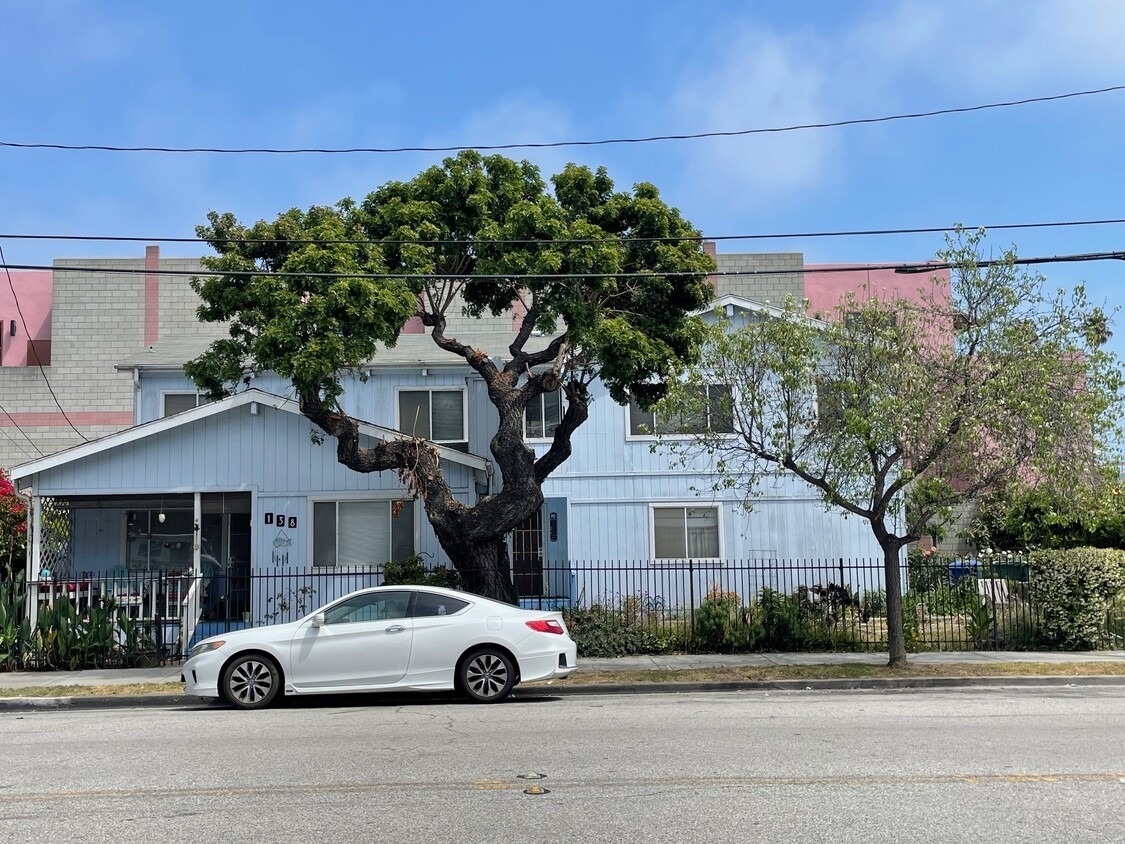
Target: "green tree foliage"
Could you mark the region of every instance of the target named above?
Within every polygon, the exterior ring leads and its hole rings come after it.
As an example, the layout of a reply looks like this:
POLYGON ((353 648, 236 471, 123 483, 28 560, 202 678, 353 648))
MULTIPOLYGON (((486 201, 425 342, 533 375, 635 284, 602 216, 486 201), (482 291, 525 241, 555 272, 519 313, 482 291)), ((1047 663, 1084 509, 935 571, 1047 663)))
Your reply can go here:
POLYGON ((1125 549, 1125 483, 1118 468, 1113 466, 1102 469, 1103 483, 1094 489, 1062 491, 1049 487, 1021 485, 987 497, 980 507, 971 532, 980 546, 1011 550, 1062 549, 1085 547, 1125 549))
POLYGON ((666 382, 697 355, 704 323, 692 313, 704 307, 713 295, 704 275, 715 268, 692 226, 647 183, 619 192, 605 171, 569 165, 547 185, 532 164, 465 151, 405 182, 388 182, 360 201, 286 212, 273 221, 243 227, 232 214, 212 214, 198 232, 218 253, 203 262, 213 275, 192 281, 202 300, 201 319, 229 323, 230 333, 187 367, 188 374, 214 397, 236 388, 247 366, 276 372, 292 380, 304 415, 336 440, 339 462, 359 472, 395 471, 423 502, 436 535, 471 590, 514 601, 503 537, 542 505, 541 483, 570 455, 572 434, 587 419, 590 384, 599 377, 619 403, 634 397, 647 407, 664 394, 666 382), (376 358, 380 345, 393 345, 405 321, 418 315, 438 347, 468 364, 485 382, 500 425, 489 446, 504 483, 500 492, 471 505, 457 501, 442 474, 436 450, 417 440, 391 440, 361 448, 357 423, 341 410, 342 375, 376 358), (499 315, 521 301, 527 314, 502 348, 484 350, 447 335, 449 315, 499 315), (523 415, 528 402, 562 389, 565 411, 549 448, 539 456, 523 442, 523 415))
POLYGON ((801 303, 788 302, 781 317, 716 325, 692 379, 666 399, 666 413, 689 413, 700 382, 730 384, 737 436, 708 433, 693 436, 689 451, 703 449, 718 458, 718 486, 740 489, 749 506, 761 480, 782 471, 802 479, 819 492, 827 506, 867 521, 884 554, 891 666, 906 663, 899 556, 902 547, 939 527, 956 506, 1030 478, 1042 488, 1074 490, 1098 484, 1096 465, 1116 421, 1122 379, 1113 357, 1102 349, 1108 319, 1089 304, 1081 287, 1071 294, 1047 289, 1044 278, 1020 269, 1013 250, 984 268, 978 258, 983 232, 958 232, 937 257, 951 267, 951 284, 938 276, 921 284, 915 300, 850 296, 822 321, 807 318, 801 303))

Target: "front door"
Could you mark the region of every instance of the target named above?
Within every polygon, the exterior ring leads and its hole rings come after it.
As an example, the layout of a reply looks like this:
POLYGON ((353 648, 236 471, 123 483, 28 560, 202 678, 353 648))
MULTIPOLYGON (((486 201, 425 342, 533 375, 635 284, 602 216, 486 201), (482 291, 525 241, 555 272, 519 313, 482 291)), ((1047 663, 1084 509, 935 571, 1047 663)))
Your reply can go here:
POLYGON ((412 623, 408 613, 412 592, 406 591, 362 593, 324 610, 324 625, 315 628, 308 618, 299 628, 291 643, 291 664, 289 681, 297 690, 367 688, 395 683, 404 676, 408 667, 412 641, 412 623))
POLYGON ((512 556, 515 585, 519 597, 540 597, 544 594, 543 585, 543 514, 541 509, 522 522, 512 533, 512 556))

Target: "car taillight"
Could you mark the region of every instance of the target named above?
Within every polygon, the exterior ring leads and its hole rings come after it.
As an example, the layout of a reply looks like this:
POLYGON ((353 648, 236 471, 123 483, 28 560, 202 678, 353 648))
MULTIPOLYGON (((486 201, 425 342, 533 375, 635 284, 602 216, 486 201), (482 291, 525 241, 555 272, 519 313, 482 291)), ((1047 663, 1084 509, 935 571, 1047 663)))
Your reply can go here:
POLYGON ((564 634, 564 627, 557 620, 551 619, 527 621, 526 626, 535 631, 540 632, 556 634, 564 634))

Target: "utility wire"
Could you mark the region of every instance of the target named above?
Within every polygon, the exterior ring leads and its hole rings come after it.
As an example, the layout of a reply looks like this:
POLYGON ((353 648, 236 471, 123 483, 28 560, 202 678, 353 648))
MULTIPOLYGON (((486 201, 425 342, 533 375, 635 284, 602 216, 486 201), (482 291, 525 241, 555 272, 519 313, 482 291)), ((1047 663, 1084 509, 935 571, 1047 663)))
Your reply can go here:
MULTIPOLYGON (((881 270, 891 270, 901 273, 916 273, 953 269, 955 264, 938 261, 923 261, 874 264, 856 264, 837 266, 808 266, 796 268, 666 272, 621 272, 477 274, 326 272, 312 272, 270 271, 257 269, 210 271, 202 268, 198 270, 157 270, 158 275, 199 277, 236 276, 251 276, 281 278, 341 278, 383 280, 431 280, 437 278, 461 279, 467 281, 555 280, 610 279, 647 279, 670 276, 687 277, 749 277, 765 275, 818 274, 881 270)), ((1016 258, 1009 263, 1017 265, 1030 265, 1060 263, 1076 263, 1111 260, 1125 260, 1125 251, 1113 251, 1024 258, 1016 258)), ((103 266, 56 266, 36 264, 3 264, 5 269, 28 270, 52 270, 60 272, 89 272, 123 274, 152 274, 152 270, 140 268, 103 266)), ((977 261, 976 266, 983 267, 1010 262, 1002 259, 977 261)))
POLYGON ((105 235, 34 234, 0 233, 0 240, 112 242, 227 244, 263 244, 286 245, 318 244, 325 245, 543 245, 584 245, 600 243, 737 241, 926 234, 949 232, 959 228, 967 230, 984 229, 988 231, 1096 226, 1118 224, 1125 224, 1125 218, 1000 224, 989 226, 956 225, 927 227, 753 234, 664 236, 624 236, 612 238, 520 239, 401 239, 367 240, 296 238, 223 238, 209 239, 182 236, 156 237, 105 235))
MULTIPOLYGON (((10 413, 0 404, 0 410, 8 419, 11 423, 23 436, 27 440, 40 456, 44 456, 44 454, 23 428, 18 423, 10 413)), ((19 447, 25 456, 31 456, 23 445, 9 435, 5 430, 5 435, 10 442, 19 447)), ((1 427, 0 431, 4 431, 1 427)))
POLYGON ((260 147, 244 148, 198 147, 130 146, 0 141, 0 148, 81 151, 214 154, 376 154, 452 152, 467 150, 491 151, 569 147, 586 147, 747 136, 918 119, 953 114, 960 114, 1097 95, 1125 90, 1125 84, 1103 88, 969 106, 855 119, 774 127, 692 133, 566 141, 436 146, 323 148, 276 148, 260 147))
MULTIPOLYGON (((36 353, 36 362, 49 392, 57 407, 72 430, 85 442, 89 442, 88 438, 77 428, 62 406, 50 382, 40 357, 36 353)), ((4 255, 2 246, 0 246, 0 260, 3 264, 19 317, 24 329, 25 334, 30 340, 31 336, 21 307, 11 274, 11 267, 7 263, 4 255)))

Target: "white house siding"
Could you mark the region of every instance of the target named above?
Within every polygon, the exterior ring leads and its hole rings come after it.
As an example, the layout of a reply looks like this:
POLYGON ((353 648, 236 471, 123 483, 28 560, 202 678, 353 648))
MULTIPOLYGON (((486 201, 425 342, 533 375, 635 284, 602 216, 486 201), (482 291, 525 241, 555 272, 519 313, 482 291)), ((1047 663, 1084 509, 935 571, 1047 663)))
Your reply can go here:
MULTIPOLYGON (((826 508, 809 487, 790 474, 762 485, 749 513, 734 490, 711 491, 715 478, 705 457, 696 457, 684 469, 674 467, 667 447, 652 440, 626 440, 628 415, 599 385, 594 387, 589 419, 574 435, 572 457, 545 482, 544 495, 567 499, 569 554, 575 573, 575 593, 587 600, 619 600, 622 595, 659 591, 659 599, 669 605, 686 605, 716 587, 751 595, 766 586, 789 593, 799 585, 838 583, 859 590, 883 586, 878 564, 882 554, 866 522, 826 508), (716 506, 720 511, 720 564, 683 563, 672 566, 652 561, 650 505, 716 506)), ((548 447, 545 443, 535 445, 540 453, 548 447)))
MULTIPOLYGON (((287 531, 293 541, 288 567, 308 567, 311 497, 337 495, 393 499, 402 495, 402 486, 392 472, 359 474, 339 464, 330 441, 317 446, 310 436, 310 422, 294 414, 259 404, 259 415, 251 415, 248 404, 44 471, 34 477, 36 495, 50 496, 250 491, 254 501, 252 520, 255 570, 272 567, 275 530, 263 524, 263 513, 268 512, 297 516, 297 529, 287 531)), ((446 475, 458 498, 467 501, 475 499, 472 470, 459 465, 445 464, 446 475)), ((418 512, 418 549, 441 561, 440 548, 419 506, 418 512)), ((105 511, 106 517, 82 515, 100 522, 83 525, 75 538, 110 537, 115 511, 105 511)), ((86 551, 75 544, 76 555, 86 551)))

